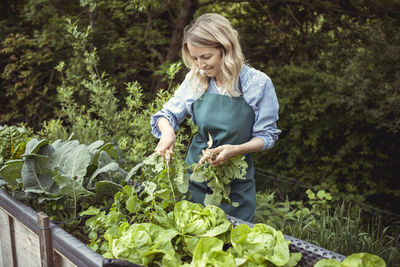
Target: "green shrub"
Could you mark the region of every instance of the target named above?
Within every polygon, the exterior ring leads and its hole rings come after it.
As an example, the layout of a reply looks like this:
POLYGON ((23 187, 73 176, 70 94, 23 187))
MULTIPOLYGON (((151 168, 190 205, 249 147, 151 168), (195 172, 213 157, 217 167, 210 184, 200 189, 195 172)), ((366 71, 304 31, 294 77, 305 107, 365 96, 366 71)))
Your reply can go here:
MULTIPOLYGON (((75 52, 75 57, 68 62, 60 62, 56 69, 60 72, 63 82, 58 89, 58 100, 61 106, 60 119, 47 121, 39 134, 51 140, 65 139, 72 134, 74 139, 78 139, 83 143, 90 143, 100 139, 110 142, 117 142, 126 158, 125 166, 132 166, 140 162, 148 155, 152 153, 158 140, 151 135, 150 116, 160 109, 171 96, 176 87, 165 90, 160 90, 152 103, 145 104, 143 90, 138 82, 131 82, 125 83, 126 97, 121 100, 117 97, 115 87, 107 78, 106 74, 101 74, 97 68, 98 57, 95 49, 89 49, 87 40, 91 31, 90 27, 85 31, 80 31, 75 23, 68 22, 68 30, 75 52), (82 99, 87 99, 87 104, 81 105, 82 99), (78 71, 86 68, 85 72, 78 71)), ((181 127, 175 149, 176 154, 185 155, 187 142, 192 132, 193 125, 189 121, 186 126, 181 127)), ((177 63, 172 65, 165 71, 171 86, 175 75, 181 68, 181 64, 177 63)))

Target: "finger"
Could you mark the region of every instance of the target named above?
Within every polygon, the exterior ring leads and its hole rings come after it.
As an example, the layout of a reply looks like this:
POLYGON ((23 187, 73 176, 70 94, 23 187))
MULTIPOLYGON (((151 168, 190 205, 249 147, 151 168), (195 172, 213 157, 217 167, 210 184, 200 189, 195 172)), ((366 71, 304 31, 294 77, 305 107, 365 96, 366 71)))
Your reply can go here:
POLYGON ((169 150, 171 154, 171 155, 175 153, 173 151, 174 147, 174 144, 172 144, 169 149, 169 150))
POLYGON ((214 153, 220 153, 221 149, 221 147, 216 147, 218 148, 209 149, 209 152, 214 153))
POLYGON ((155 151, 158 155, 163 156, 164 156, 165 151, 166 150, 162 148, 162 145, 158 144, 156 148, 155 147, 155 151))

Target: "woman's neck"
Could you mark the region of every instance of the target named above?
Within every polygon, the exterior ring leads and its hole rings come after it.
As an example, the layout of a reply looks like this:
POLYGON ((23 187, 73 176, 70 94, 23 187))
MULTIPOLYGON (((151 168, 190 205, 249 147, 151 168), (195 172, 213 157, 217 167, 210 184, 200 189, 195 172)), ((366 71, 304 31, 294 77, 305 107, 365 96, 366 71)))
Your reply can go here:
POLYGON ((223 87, 225 83, 224 83, 220 77, 215 76, 214 79, 216 85, 221 88, 222 87, 223 87))

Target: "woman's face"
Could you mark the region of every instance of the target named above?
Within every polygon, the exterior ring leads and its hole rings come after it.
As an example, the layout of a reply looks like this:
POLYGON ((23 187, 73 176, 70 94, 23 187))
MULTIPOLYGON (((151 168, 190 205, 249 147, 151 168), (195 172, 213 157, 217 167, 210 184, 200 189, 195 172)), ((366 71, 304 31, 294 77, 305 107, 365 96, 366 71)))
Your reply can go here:
POLYGON ((216 48, 199 47, 192 45, 188 42, 187 47, 192 58, 195 63, 198 67, 198 68, 203 70, 205 75, 209 77, 213 77, 218 76, 219 70, 220 72, 222 54, 220 50, 216 48))

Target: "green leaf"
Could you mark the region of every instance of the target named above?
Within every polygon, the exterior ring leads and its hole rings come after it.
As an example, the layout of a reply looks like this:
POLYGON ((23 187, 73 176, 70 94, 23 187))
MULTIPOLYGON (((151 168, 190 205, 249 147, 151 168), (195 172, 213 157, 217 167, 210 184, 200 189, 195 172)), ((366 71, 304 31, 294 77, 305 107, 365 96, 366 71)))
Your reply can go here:
POLYGON ((164 170, 164 165, 162 157, 161 157, 155 153, 154 153, 152 154, 146 158, 145 158, 143 162, 145 165, 149 165, 153 166, 155 172, 158 173, 164 170))
POLYGON ((125 181, 129 181, 133 176, 134 175, 135 175, 144 164, 145 163, 140 163, 138 164, 131 169, 126 177, 125 176, 125 181))
POLYGON ((51 155, 50 157, 51 161, 51 169, 55 169, 57 168, 62 169, 63 166, 68 155, 73 151, 79 146, 79 142, 77 140, 67 141, 59 139, 57 140, 51 144, 54 149, 54 151, 51 155))
POLYGON ((112 158, 104 151, 101 151, 98 161, 98 168, 101 168, 102 171, 98 172, 103 180, 108 180, 113 181, 117 183, 121 183, 125 178, 127 174, 126 171, 119 167, 118 163, 112 158))
POLYGON ((219 206, 223 198, 221 191, 216 190, 212 192, 214 193, 208 194, 208 192, 205 196, 204 203, 204 205, 214 205, 219 206))
POLYGON ((190 263, 194 266, 213 266, 218 267, 218 266, 222 267, 227 266, 237 266, 235 260, 234 256, 224 251, 223 248, 224 242, 218 238, 212 237, 207 237, 200 239, 195 247, 193 254, 192 263, 190 263))
POLYGON ((55 178, 57 184, 59 187, 59 193, 62 194, 69 196, 77 200, 78 199, 82 197, 89 196, 94 196, 95 194, 85 189, 82 184, 82 178, 72 179, 72 178, 60 175, 55 176, 55 178))
POLYGON ((4 163, 0 170, 0 177, 10 184, 16 184, 18 179, 22 178, 21 177, 21 171, 23 163, 23 160, 19 159, 15 160, 11 160, 4 163))
POLYGON ((88 146, 89 151, 91 154, 95 154, 98 150, 99 149, 103 146, 105 142, 102 140, 98 140, 92 143, 88 146))
POLYGON ((189 201, 184 200, 175 204, 173 213, 173 217, 177 230, 183 235, 185 244, 187 245, 189 251, 193 253, 195 247, 200 237, 218 237, 225 241, 228 239, 223 237, 230 232, 231 224, 226 218, 225 212, 220 208, 216 206, 208 206, 204 207, 202 204, 189 202, 189 201))
POLYGON ((96 196, 99 197, 109 196, 113 197, 118 191, 122 189, 122 185, 115 183, 111 181, 100 181, 95 184, 96 190, 95 188, 96 194, 96 196))
POLYGON ((101 152, 105 152, 114 160, 118 162, 119 158, 118 152, 113 143, 107 143, 101 147, 93 157, 92 162, 93 164, 97 165, 98 160, 101 155, 101 152))
POLYGON ((231 240, 234 250, 238 253, 240 257, 248 260, 257 265, 267 265, 268 263, 272 263, 278 266, 283 266, 288 263, 292 264, 296 257, 291 258, 289 250, 289 242, 284 239, 282 232, 276 230, 272 227, 264 224, 255 224, 252 229, 246 224, 242 224, 233 228, 231 235, 231 240))
POLYGON ((61 176, 70 178, 72 180, 79 179, 84 177, 87 171, 87 169, 91 160, 91 156, 88 147, 82 144, 79 145, 69 153, 65 155, 64 161, 61 161, 61 167, 60 172, 61 176))
POLYGON ((25 152, 22 156, 29 156, 33 154, 37 154, 39 151, 39 150, 41 147, 49 144, 47 140, 45 139, 38 141, 37 139, 33 138, 26 144, 25 152))
POLYGON ((89 215, 98 215, 100 213, 100 209, 96 208, 92 206, 91 205, 88 209, 79 213, 80 216, 89 215))
POLYGON ((89 183, 89 187, 92 183, 93 179, 97 176, 102 173, 105 173, 105 177, 106 176, 110 177, 106 180, 112 180, 112 176, 111 172, 117 171, 119 167, 117 163, 115 162, 111 162, 101 168, 97 169, 92 175, 90 178, 89 183))
POLYGON ((319 260, 314 266, 315 267, 343 267, 341 263, 338 261, 334 259, 321 259, 323 260, 319 260))
POLYGON ((161 258, 163 263, 167 266, 180 266, 181 262, 175 253, 175 251, 170 241, 177 235, 176 231, 171 229, 165 230, 159 226, 149 223, 128 225, 127 223, 124 223, 119 226, 117 232, 114 228, 107 230, 104 236, 109 243, 110 251, 113 257, 120 259, 127 260, 133 263, 148 266, 157 258, 161 258))
POLYGON ((189 181, 187 173, 187 169, 184 161, 182 161, 182 164, 176 164, 177 161, 174 161, 175 177, 174 181, 180 193, 184 194, 188 192, 189 185, 189 181))
POLYGON ((37 159, 34 157, 30 157, 24 160, 22 167, 21 172, 23 187, 24 185, 25 192, 40 193, 49 192, 47 193, 56 194, 57 192, 57 186, 54 181, 51 175, 46 172, 40 173, 37 164, 37 159))
POLYGON ((126 202, 126 206, 127 210, 131 213, 135 213, 139 212, 142 208, 142 201, 138 198, 136 194, 131 196, 130 196, 126 202))
POLYGON ((209 180, 209 178, 207 176, 208 173, 207 168, 198 168, 197 170, 190 175, 190 179, 195 182, 200 182, 198 183, 204 182, 209 180))

